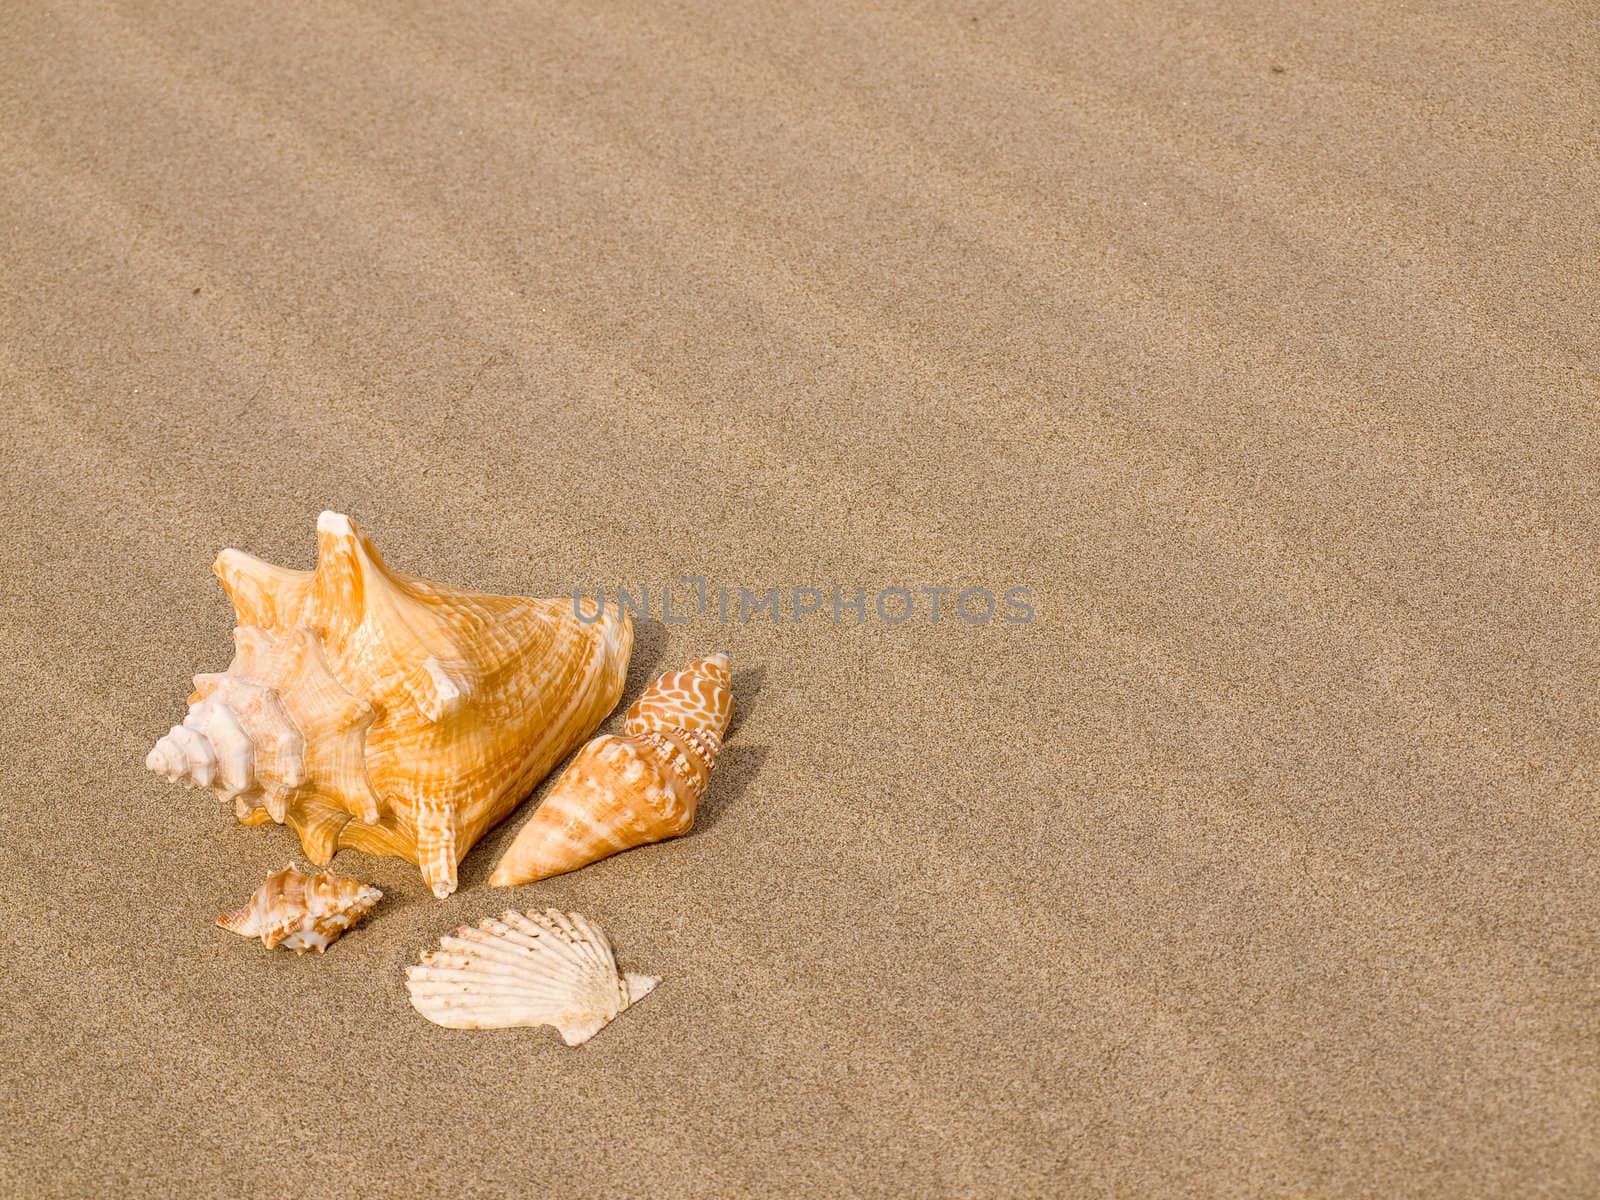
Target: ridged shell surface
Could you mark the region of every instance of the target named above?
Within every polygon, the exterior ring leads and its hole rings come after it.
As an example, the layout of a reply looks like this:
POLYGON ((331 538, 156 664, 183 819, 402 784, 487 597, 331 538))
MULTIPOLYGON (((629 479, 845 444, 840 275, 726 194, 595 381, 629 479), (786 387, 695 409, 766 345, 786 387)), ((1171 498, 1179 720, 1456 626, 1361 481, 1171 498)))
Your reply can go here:
POLYGON ((246 937, 259 937, 269 950, 280 944, 299 953, 315 949, 319 954, 361 918, 383 897, 380 889, 326 871, 313 876, 302 873, 291 864, 271 874, 241 910, 217 917, 218 926, 246 937))
POLYGON ((236 609, 235 657, 225 672, 196 676, 188 716, 157 743, 145 765, 167 779, 207 787, 232 802, 242 823, 286 822, 299 833, 307 858, 321 866, 344 847, 416 861, 436 897, 455 891, 459 859, 610 713, 621 694, 633 638, 631 619, 570 598, 533 599, 462 591, 394 572, 346 516, 324 512, 317 525, 318 557, 314 572, 278 568, 235 550, 224 550, 213 566, 236 609))
POLYGON ((448 1028, 483 1029, 553 1025, 569 1046, 580 1045, 656 986, 658 977, 618 972, 611 946, 602 930, 581 914, 548 910, 526 914, 512 910, 441 938, 440 949, 423 951, 419 964, 408 968, 406 985, 414 1008, 429 1021, 448 1028))

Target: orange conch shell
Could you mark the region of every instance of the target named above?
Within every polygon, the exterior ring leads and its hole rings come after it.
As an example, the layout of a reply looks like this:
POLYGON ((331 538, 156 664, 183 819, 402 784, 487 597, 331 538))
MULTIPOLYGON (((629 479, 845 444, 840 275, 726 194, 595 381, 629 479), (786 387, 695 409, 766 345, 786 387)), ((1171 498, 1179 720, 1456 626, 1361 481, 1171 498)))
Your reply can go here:
POLYGON ((658 679, 629 709, 622 736, 604 735, 589 742, 569 766, 503 856, 490 879, 491 886, 513 886, 574 870, 617 852, 687 833, 720 749, 731 716, 732 694, 728 655, 718 653, 658 679))
POLYGON ((275 820, 295 828, 310 861, 322 866, 344 847, 416 861, 436 897, 454 892, 460 858, 611 712, 621 694, 633 637, 631 619, 569 598, 533 599, 460 591, 392 571, 348 517, 325 511, 317 521, 318 557, 315 571, 284 570, 232 549, 222 551, 213 567, 237 610, 236 654, 226 672, 196 676, 189 714, 147 755, 146 766, 168 779, 213 788, 247 825, 275 820))
POLYGON ((313 949, 320 953, 361 918, 383 897, 380 889, 326 871, 311 877, 290 866, 270 874, 243 909, 217 917, 217 925, 245 937, 259 937, 269 950, 279 944, 300 953, 313 949))

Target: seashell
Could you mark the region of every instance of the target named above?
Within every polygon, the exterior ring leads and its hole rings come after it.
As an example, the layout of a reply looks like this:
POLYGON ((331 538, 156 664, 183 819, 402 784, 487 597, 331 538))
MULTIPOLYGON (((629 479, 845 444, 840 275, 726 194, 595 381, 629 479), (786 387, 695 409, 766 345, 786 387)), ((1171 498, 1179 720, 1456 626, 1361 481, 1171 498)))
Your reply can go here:
POLYGON ((718 653, 656 680, 629 708, 621 736, 604 735, 589 742, 568 767, 502 857, 489 880, 492 886, 513 886, 574 870, 620 851, 687 833, 718 755, 733 707, 728 654, 718 653))
POLYGON ((291 864, 271 874, 241 910, 217 917, 217 925, 246 937, 259 937, 269 950, 281 943, 300 954, 311 948, 321 953, 362 917, 382 898, 383 893, 377 888, 326 871, 314 876, 303 874, 291 864))
POLYGON ((318 556, 314 572, 279 568, 228 548, 213 566, 236 609, 235 656, 225 672, 197 675, 188 715, 154 746, 145 765, 167 779, 210 788, 233 803, 239 821, 252 825, 271 820, 294 827, 311 862, 324 866, 343 847, 417 862, 433 893, 442 899, 457 888, 457 864, 482 834, 503 818, 614 708, 623 687, 634 632, 628 615, 605 613, 591 600, 521 598, 460 591, 392 571, 347 517, 324 511, 317 524, 318 556))
POLYGON ((413 1007, 429 1021, 448 1028, 481 1029, 554 1025, 568 1046, 581 1045, 628 1007, 648 994, 660 981, 658 977, 618 972, 611 947, 603 931, 580 914, 549 910, 525 914, 513 910, 442 937, 440 949, 423 951, 419 964, 407 968, 407 986, 413 1007))

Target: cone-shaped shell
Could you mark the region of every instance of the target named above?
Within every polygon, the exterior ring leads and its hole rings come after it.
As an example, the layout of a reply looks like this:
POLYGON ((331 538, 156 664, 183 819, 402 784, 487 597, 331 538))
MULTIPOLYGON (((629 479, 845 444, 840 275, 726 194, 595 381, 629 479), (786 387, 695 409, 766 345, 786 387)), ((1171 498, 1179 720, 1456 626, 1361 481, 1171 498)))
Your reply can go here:
POLYGON ((406 984, 413 1007, 429 1021, 448 1028, 483 1029, 541 1025, 554 1025, 569 1046, 580 1045, 659 983, 658 977, 618 973, 611 947, 602 930, 578 913, 565 914, 552 909, 528 914, 511 911, 441 938, 441 948, 422 952, 419 965, 408 967, 406 984))
POLYGON ((383 897, 380 889, 326 871, 310 877, 290 865, 270 875, 241 910, 217 917, 218 926, 246 937, 259 937, 269 950, 280 944, 299 953, 314 949, 320 953, 361 918, 383 897))
POLYGON ((461 591, 394 572, 348 518, 328 511, 318 520, 318 558, 314 572, 275 567, 235 550, 223 550, 214 567, 236 608, 235 657, 226 672, 196 676, 189 715, 151 750, 145 764, 166 778, 211 788, 233 803, 243 823, 286 822, 299 832, 308 859, 321 866, 344 846, 416 861, 437 897, 455 890, 457 864, 482 834, 504 817, 611 711, 620 696, 633 638, 627 614, 602 612, 591 600, 532 599, 461 591))
POLYGON ((622 736, 604 735, 589 742, 568 767, 502 857, 489 882, 494 886, 513 886, 571 871, 621 851, 687 833, 721 747, 733 707, 728 655, 718 653, 658 679, 629 709, 622 736))

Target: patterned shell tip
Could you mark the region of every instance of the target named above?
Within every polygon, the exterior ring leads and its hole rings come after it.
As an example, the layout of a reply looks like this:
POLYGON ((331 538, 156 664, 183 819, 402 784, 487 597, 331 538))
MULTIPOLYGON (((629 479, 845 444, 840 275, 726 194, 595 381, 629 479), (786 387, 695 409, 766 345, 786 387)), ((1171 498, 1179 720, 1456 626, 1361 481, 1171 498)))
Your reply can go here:
POLYGON ((730 723, 733 701, 728 655, 719 652, 657 678, 628 709, 621 735, 603 735, 590 741, 572 761, 499 861, 490 879, 491 886, 514 886, 573 871, 621 851, 683 835, 692 827, 697 806, 708 785, 730 723))

